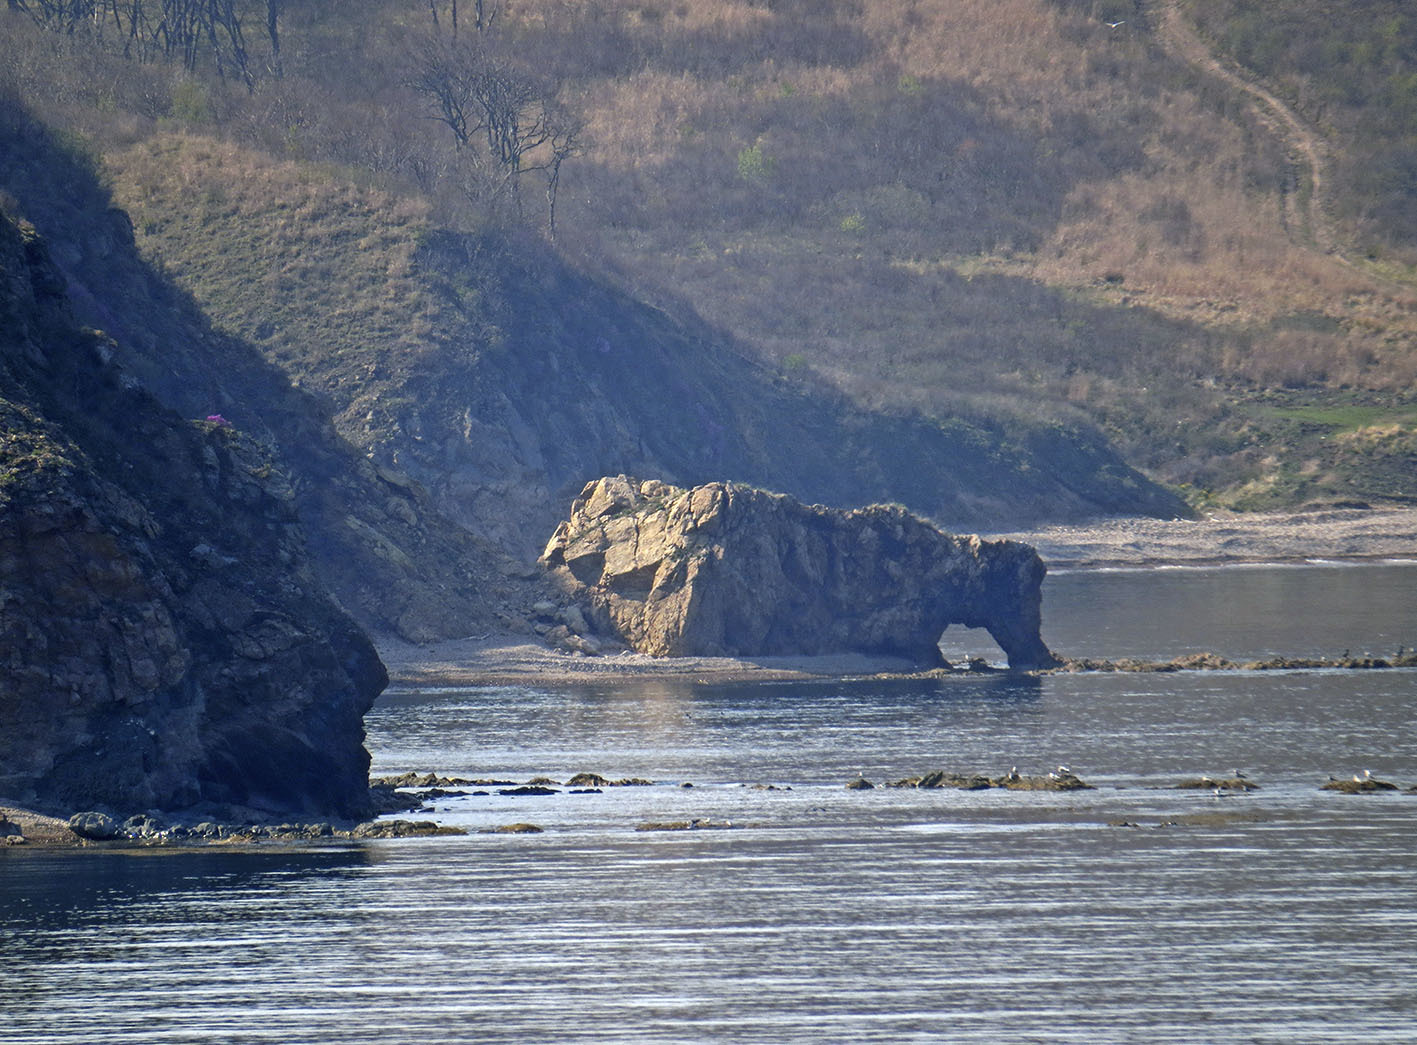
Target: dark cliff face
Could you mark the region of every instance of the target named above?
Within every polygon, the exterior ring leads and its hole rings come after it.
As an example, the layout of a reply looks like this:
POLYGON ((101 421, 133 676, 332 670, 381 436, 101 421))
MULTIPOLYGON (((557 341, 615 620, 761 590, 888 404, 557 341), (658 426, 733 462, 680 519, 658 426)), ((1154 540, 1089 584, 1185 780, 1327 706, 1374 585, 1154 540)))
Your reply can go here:
POLYGON ((1041 638, 1041 586, 1046 569, 1034 549, 1021 543, 947 534, 898 506, 878 506, 849 510, 803 505, 792 498, 730 483, 711 483, 689 490, 617 476, 589 483, 548 545, 543 559, 572 594, 588 603, 598 624, 642 652, 660 655, 809 655, 852 651, 905 657, 926 665, 938 662, 940 636, 952 623, 988 629, 1015 668, 1050 668, 1058 663, 1041 638))
POLYGON ((67 310, 64 282, 32 230, 0 218, 0 795, 58 810, 95 806, 125 811, 219 803, 279 811, 356 815, 368 799, 362 717, 387 680, 369 640, 323 590, 308 566, 292 488, 259 445, 224 423, 186 420, 166 410, 109 362, 113 346, 102 336, 76 328, 67 310))
POLYGON ((417 643, 505 627, 539 597, 528 587, 526 563, 512 564, 500 550, 440 515, 425 490, 397 469, 377 466, 336 431, 330 417, 331 400, 293 386, 289 374, 263 358, 253 346, 225 331, 174 285, 171 275, 139 256, 129 215, 116 208, 94 171, 12 98, 0 96, 0 191, 16 198, 19 211, 36 225, 53 255, 56 300, 61 289, 76 317, 111 334, 116 343, 115 359, 124 371, 167 406, 190 418, 219 412, 262 444, 290 478, 312 565, 321 582, 363 626, 417 643))

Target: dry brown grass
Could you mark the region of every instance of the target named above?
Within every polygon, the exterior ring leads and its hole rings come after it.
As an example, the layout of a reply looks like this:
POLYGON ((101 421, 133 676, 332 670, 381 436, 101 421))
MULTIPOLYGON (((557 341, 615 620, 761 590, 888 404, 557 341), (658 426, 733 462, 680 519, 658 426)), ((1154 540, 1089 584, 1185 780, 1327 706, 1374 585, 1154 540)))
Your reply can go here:
MULTIPOLYGON (((937 413, 995 411, 1091 418, 1134 456, 1174 480, 1271 492, 1292 489, 1277 473, 1290 467, 1313 487, 1314 435, 1275 428, 1239 408, 1272 387, 1297 395, 1399 397, 1417 378, 1417 287, 1411 276, 1316 251, 1285 219, 1292 172, 1283 147, 1240 97, 1165 51, 1142 14, 1114 32, 1080 5, 1041 0, 772 0, 605 0, 594 5, 522 0, 507 5, 502 26, 518 52, 561 81, 561 100, 585 118, 584 151, 563 170, 559 241, 586 262, 672 309, 686 304, 735 334, 790 379, 813 370, 867 403, 937 413), (754 148, 761 170, 749 177, 739 159, 754 148)), ((398 90, 395 38, 420 22, 407 5, 372 4, 365 50, 377 59, 359 67, 325 40, 325 71, 264 88, 252 98, 214 96, 231 127, 292 158, 330 157, 433 200, 429 212, 386 223, 394 242, 366 232, 351 256, 335 208, 395 207, 395 196, 301 181, 296 167, 250 169, 251 155, 187 154, 192 166, 142 176, 187 179, 202 220, 217 222, 247 244, 218 195, 243 193, 245 176, 283 201, 279 209, 242 197, 261 214, 269 278, 312 279, 372 299, 368 308, 337 301, 305 333, 337 343, 359 330, 406 347, 438 330, 437 309, 418 297, 403 236, 420 223, 482 221, 457 182, 458 159, 398 90)), ((129 197, 141 211, 142 186, 133 173, 129 197)), ((43 65, 31 53, 22 66, 32 79, 43 65)), ((222 276, 205 261, 197 282, 222 276)))
MULTIPOLYGON (((817 66, 791 59, 733 65, 733 76, 715 78, 653 65, 594 83, 588 91, 594 141, 576 181, 573 241, 589 259, 605 258, 647 292, 687 303, 745 338, 790 374, 805 364, 867 401, 944 412, 970 401, 1082 409, 1147 460, 1210 460, 1200 428, 1235 448, 1256 437, 1224 420, 1227 400, 1263 387, 1403 391, 1417 367, 1417 293, 1411 283, 1388 279, 1305 245, 1302 230, 1286 228, 1283 195, 1289 178, 1284 149, 1240 101, 1160 50, 1142 20, 1116 33, 1044 0, 924 0, 910 5, 864 0, 858 21, 873 44, 863 61, 817 66), (775 159, 772 181, 753 193, 735 179, 733 155, 752 143, 775 159), (934 166, 953 179, 947 192, 934 194, 923 174, 934 166), (908 95, 922 90, 932 104, 913 111, 908 95), (1024 235, 1009 222, 1025 213, 1024 235)), ((731 36, 766 9, 694 4, 695 26, 731 36)), ((685 27, 683 9, 660 5, 657 25, 685 27)), ((1260 470, 1285 467, 1285 449, 1272 447, 1260 470)))

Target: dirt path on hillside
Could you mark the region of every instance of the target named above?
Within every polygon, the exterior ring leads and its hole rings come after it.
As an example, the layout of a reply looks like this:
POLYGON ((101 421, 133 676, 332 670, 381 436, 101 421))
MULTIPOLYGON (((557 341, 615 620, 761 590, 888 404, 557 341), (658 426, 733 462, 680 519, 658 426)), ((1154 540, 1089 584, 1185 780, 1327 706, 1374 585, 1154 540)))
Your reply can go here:
POLYGON ((1347 262, 1340 252, 1339 238, 1326 209, 1328 155, 1326 142, 1283 101, 1251 76, 1233 64, 1216 57, 1208 44, 1185 18, 1178 2, 1171 1, 1157 5, 1156 34, 1161 45, 1186 62, 1249 97, 1258 120, 1282 141, 1296 171, 1295 184, 1285 195, 1284 206, 1287 227, 1291 236, 1309 239, 1318 248, 1347 262), (1310 188, 1306 195, 1301 189, 1306 180, 1310 188))

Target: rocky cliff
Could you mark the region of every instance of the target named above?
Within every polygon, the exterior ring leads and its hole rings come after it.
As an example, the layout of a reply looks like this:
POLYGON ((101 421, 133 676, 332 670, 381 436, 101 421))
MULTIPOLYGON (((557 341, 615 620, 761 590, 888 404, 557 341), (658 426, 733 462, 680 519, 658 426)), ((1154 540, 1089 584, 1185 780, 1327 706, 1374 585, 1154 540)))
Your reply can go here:
POLYGON ((1015 668, 1039 668, 1058 663, 1041 639, 1041 585, 1046 569, 1034 549, 1021 543, 947 534, 897 505, 844 510, 804 505, 789 497, 731 483, 713 483, 689 489, 619 476, 588 483, 549 543, 541 559, 573 596, 588 604, 594 625, 642 652, 659 655, 767 655, 818 654, 849 651, 907 657, 925 665, 940 663, 939 639, 953 623, 988 629, 1015 668))
POLYGON ((191 422, 167 410, 111 363, 114 346, 105 336, 77 327, 68 311, 66 282, 33 229, 0 216, 0 794, 44 808, 174 809, 204 803, 330 815, 359 813, 369 798, 362 717, 387 680, 370 642, 316 581, 308 562, 291 486, 260 445, 219 418, 191 422))
MULTIPOLYGON (((388 461, 377 465, 335 431, 329 399, 292 385, 289 374, 265 359, 246 341, 222 329, 174 284, 171 268, 145 260, 138 252, 133 221, 114 202, 85 157, 65 146, 18 104, 0 96, 0 198, 8 193, 45 239, 69 304, 81 322, 106 331, 125 375, 187 418, 219 413, 263 445, 290 479, 296 512, 305 531, 311 562, 320 581, 365 628, 416 643, 515 626, 538 596, 528 589, 529 556, 518 561, 438 513, 424 487, 388 461)), ((188 200, 173 209, 180 215, 188 200)))

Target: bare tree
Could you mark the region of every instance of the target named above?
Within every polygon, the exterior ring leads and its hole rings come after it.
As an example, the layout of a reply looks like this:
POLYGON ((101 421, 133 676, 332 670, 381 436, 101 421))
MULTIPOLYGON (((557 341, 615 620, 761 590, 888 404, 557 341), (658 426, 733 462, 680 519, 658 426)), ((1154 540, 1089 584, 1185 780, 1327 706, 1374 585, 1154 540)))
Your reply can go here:
POLYGON ((434 110, 434 118, 449 127, 459 150, 464 152, 475 169, 491 174, 495 193, 508 197, 518 214, 522 214, 521 177, 530 170, 544 172, 547 178, 548 230, 554 237, 556 196, 562 163, 578 151, 579 124, 551 104, 555 92, 480 41, 445 43, 433 39, 415 60, 412 74, 405 84, 426 98, 434 110))
POLYGON ((271 45, 271 57, 270 66, 272 74, 278 78, 282 77, 283 71, 280 53, 280 39, 279 22, 282 6, 282 0, 267 0, 266 9, 267 34, 271 45))
MULTIPOLYGON (((156 57, 181 61, 184 67, 194 71, 202 61, 210 61, 220 76, 237 75, 249 88, 255 84, 250 59, 238 0, 8 0, 9 9, 28 13, 42 26, 71 35, 84 33, 102 41, 112 32, 121 42, 121 53, 144 62, 156 57)), ((266 0, 267 28, 275 57, 273 67, 278 63, 280 0, 266 0)))
POLYGON ((561 164, 564 160, 580 151, 579 137, 583 127, 578 120, 568 118, 556 123, 550 142, 550 157, 546 167, 546 196, 548 207, 547 226, 548 236, 551 240, 555 240, 556 224, 556 207, 561 164))

